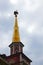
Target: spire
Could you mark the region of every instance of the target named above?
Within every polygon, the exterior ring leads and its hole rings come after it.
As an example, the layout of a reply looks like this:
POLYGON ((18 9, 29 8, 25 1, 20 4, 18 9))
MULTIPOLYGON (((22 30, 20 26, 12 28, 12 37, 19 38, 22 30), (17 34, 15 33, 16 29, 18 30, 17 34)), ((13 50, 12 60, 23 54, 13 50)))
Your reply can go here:
POLYGON ((13 35, 12 42, 20 42, 19 30, 18 25, 17 14, 19 13, 16 11, 14 11, 15 18, 15 22, 13 35))

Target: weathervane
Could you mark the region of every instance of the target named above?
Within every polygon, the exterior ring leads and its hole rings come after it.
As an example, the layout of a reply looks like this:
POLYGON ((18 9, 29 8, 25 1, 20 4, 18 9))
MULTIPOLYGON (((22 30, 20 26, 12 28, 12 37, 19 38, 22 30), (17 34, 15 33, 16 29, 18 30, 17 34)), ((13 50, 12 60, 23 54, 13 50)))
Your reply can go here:
POLYGON ((17 17, 18 12, 16 11, 14 11, 15 18, 16 17, 17 17))

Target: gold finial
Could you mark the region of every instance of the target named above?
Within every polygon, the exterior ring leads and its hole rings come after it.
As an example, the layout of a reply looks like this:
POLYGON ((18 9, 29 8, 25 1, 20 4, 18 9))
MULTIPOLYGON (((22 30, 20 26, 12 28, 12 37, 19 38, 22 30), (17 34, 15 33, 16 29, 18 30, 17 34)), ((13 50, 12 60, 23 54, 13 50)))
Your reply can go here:
POLYGON ((15 22, 13 35, 12 42, 20 42, 19 30, 18 25, 17 16, 18 12, 16 11, 14 11, 15 18, 15 22))

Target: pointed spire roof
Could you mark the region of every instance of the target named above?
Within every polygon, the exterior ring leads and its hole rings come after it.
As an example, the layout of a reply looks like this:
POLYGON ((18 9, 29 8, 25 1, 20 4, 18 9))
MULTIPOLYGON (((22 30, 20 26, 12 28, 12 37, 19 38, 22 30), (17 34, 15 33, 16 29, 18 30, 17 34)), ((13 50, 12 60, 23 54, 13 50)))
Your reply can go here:
POLYGON ((16 11, 14 11, 15 18, 15 22, 13 35, 12 42, 20 42, 19 30, 17 17, 18 12, 16 11))

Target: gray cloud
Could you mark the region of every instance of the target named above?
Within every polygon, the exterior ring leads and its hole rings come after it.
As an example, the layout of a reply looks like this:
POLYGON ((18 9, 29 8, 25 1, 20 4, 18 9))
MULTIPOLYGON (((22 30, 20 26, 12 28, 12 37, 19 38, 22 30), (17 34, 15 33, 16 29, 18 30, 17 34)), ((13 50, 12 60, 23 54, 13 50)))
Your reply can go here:
POLYGON ((25 8, 27 7, 26 0, 22 1, 24 0, 18 0, 18 2, 13 4, 9 1, 11 0, 2 0, 4 1, 0 0, 0 14, 1 12, 0 19, 0 32, 1 30, 0 34, 1 38, 0 36, 0 48, 2 48, 0 51, 0 53, 7 53, 5 54, 9 55, 9 48, 7 47, 10 43, 12 35, 13 30, 14 16, 12 15, 14 10, 16 10, 16 8, 19 12, 18 18, 19 24, 20 29, 19 27, 20 30, 21 40, 25 46, 24 48, 24 52, 28 57, 32 59, 33 63, 32 61, 32 65, 37 65, 35 64, 40 65, 40 64, 43 65, 43 49, 42 51, 43 47, 43 0, 39 1, 41 0, 30 0, 32 1, 27 0, 28 2, 28 9, 25 8), (7 49, 8 53, 6 51, 7 49), (9 16, 8 14, 9 12, 9 16), (32 28, 33 26, 33 30, 32 28), (1 44, 2 42, 2 46, 1 44))

